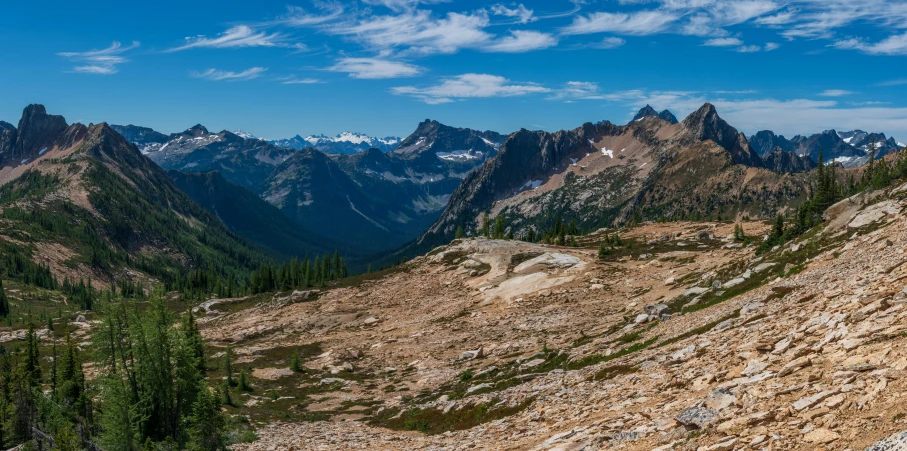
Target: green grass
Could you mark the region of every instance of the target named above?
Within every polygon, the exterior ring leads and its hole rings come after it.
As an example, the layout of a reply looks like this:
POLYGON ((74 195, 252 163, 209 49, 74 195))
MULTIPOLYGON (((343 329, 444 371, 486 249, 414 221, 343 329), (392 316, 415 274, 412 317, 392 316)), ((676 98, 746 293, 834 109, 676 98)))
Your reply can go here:
POLYGON ((494 399, 490 402, 454 408, 445 413, 442 409, 434 408, 418 408, 412 407, 402 412, 398 409, 389 409, 374 417, 369 421, 370 425, 396 430, 403 430, 416 431, 431 435, 439 434, 450 431, 466 430, 481 424, 511 416, 527 408, 535 400, 531 398, 515 406, 497 406, 500 400, 494 399))

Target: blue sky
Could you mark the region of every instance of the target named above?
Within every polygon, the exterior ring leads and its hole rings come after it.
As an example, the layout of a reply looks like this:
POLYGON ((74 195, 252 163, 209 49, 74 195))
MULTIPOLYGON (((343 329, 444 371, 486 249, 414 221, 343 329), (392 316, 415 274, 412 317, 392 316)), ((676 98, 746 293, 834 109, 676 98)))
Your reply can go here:
POLYGON ((40 103, 71 121, 146 125, 169 134, 200 122, 213 130, 242 128, 258 136, 274 138, 349 130, 380 136, 409 134, 420 120, 431 118, 452 125, 509 133, 520 128, 559 130, 605 119, 625 124, 643 104, 670 109, 681 118, 709 100, 731 124, 748 133, 767 128, 786 135, 815 133, 828 128, 881 131, 907 142, 907 2, 878 0, 601 0, 501 2, 419 0, 302 1, 184 1, 183 2, 52 1, 8 3, 0 17, 0 42, 5 43, 0 74, 0 119, 16 123, 26 103, 40 103))

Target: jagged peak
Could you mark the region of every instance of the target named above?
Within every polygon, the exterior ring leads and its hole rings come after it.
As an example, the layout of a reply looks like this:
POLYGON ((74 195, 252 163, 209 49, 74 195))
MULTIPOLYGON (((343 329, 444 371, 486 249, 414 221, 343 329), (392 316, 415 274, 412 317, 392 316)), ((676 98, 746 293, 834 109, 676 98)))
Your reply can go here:
POLYGON ((666 109, 660 112, 660 113, 650 105, 646 103, 646 106, 640 109, 636 116, 635 116, 631 122, 635 122, 642 119, 646 117, 654 117, 659 118, 668 122, 672 124, 676 124, 678 122, 676 118, 670 111, 666 109))
POLYGON ((15 126, 7 122, 0 120, 0 131, 7 130, 15 130, 16 128, 15 126))

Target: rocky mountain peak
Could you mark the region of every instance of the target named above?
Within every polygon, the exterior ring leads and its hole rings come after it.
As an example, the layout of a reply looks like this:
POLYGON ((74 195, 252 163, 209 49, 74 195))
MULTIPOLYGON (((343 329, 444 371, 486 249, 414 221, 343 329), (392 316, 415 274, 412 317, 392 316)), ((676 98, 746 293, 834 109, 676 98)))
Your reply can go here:
POLYGON ((207 128, 200 124, 196 124, 188 129, 182 134, 189 135, 195 137, 209 134, 210 133, 207 128))
POLYGON ((761 158, 756 154, 744 136, 720 117, 715 107, 710 103, 705 103, 704 105, 684 119, 683 124, 692 138, 703 141, 710 140, 714 142, 731 153, 733 163, 757 167, 762 166, 761 158))
POLYGON ((631 123, 637 121, 646 117, 657 117, 668 122, 672 124, 678 123, 677 119, 670 111, 666 109, 660 113, 648 104, 640 110, 631 122, 631 123))
POLYGON ((37 104, 32 104, 25 108, 17 128, 17 140, 14 157, 23 159, 35 157, 44 150, 52 145, 68 126, 63 116, 55 115, 48 115, 44 106, 37 104))

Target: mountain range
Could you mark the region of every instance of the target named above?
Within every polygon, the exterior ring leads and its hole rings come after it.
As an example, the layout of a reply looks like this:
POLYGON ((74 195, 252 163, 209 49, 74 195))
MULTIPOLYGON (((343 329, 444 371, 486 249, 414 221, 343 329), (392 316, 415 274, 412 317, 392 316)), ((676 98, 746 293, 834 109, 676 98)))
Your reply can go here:
POLYGON ((455 191, 439 220, 413 245, 416 253, 451 239, 458 227, 475 234, 486 213, 493 217, 503 215, 510 232, 517 236, 533 233, 539 234, 559 222, 576 221, 583 230, 611 227, 639 220, 752 217, 770 217, 776 211, 793 205, 806 194, 809 178, 804 172, 815 165, 809 159, 790 152, 774 151, 762 157, 753 148, 745 136, 721 118, 712 104, 706 104, 680 122, 666 120, 651 107, 646 108, 628 125, 620 126, 607 122, 596 124, 587 123, 576 129, 552 133, 524 130, 512 134, 500 148, 496 157, 469 175, 455 191))
POLYGON ((270 140, 268 141, 275 146, 299 149, 310 147, 323 152, 333 154, 356 154, 374 148, 385 152, 393 149, 400 143, 401 137, 374 138, 364 134, 348 132, 344 132, 333 137, 322 135, 311 135, 304 138, 298 135, 288 139, 270 140))
MULTIPOLYGON (((200 124, 170 135, 135 125, 105 127, 135 145, 135 150, 166 171, 169 186, 177 188, 254 250, 278 259, 339 249, 353 259, 384 254, 399 247, 410 253, 450 239, 458 227, 475 234, 485 213, 504 216, 513 234, 540 233, 559 221, 575 221, 586 230, 623 224, 629 221, 675 218, 768 217, 795 204, 807 193, 808 172, 815 167, 820 148, 824 159, 849 167, 866 161, 872 140, 877 142, 876 156, 880 158, 898 148, 898 142, 879 133, 827 131, 807 137, 798 135, 791 139, 764 130, 748 138, 721 118, 709 103, 679 122, 669 110, 659 112, 647 104, 628 125, 619 126, 607 121, 553 133, 523 130, 505 136, 494 132, 451 127, 432 120, 423 120, 412 134, 393 145, 395 138, 380 140, 346 132, 335 138, 311 137, 294 142, 261 140, 239 130, 213 133, 200 124), (312 146, 330 143, 363 146, 348 153, 329 153, 312 146)), ((36 105, 26 110, 18 127, 0 121, 0 143, 8 173, 43 156, 61 136, 75 140, 62 117, 42 115, 36 105)))
MULTIPOLYGON (((0 241, 9 257, 17 255, 45 267, 60 280, 66 277, 75 280, 87 277, 101 284, 127 279, 150 286, 156 280, 171 286, 186 286, 188 272, 195 270, 224 277, 244 277, 251 270, 269 258, 231 232, 219 219, 202 208, 174 185, 165 171, 146 157, 119 133, 105 123, 90 125, 68 124, 62 116, 48 115, 42 105, 28 105, 16 127, 3 123, 0 137, 0 241)), ((20 262, 6 268, 6 277, 13 278, 28 265, 20 262)))
POLYGON ((820 150, 825 163, 833 161, 847 167, 857 167, 866 163, 874 145, 876 159, 881 158, 903 147, 892 137, 886 137, 884 133, 870 133, 860 130, 841 132, 834 130, 827 130, 821 133, 808 136, 798 135, 789 140, 782 136, 766 130, 757 133, 749 138, 750 142, 760 155, 764 156, 776 148, 818 161, 820 150))
MULTIPOLYGON (((227 130, 212 134, 203 125, 196 125, 183 132, 165 135, 146 128, 133 126, 116 126, 162 168, 184 172, 219 172, 226 182, 243 187, 278 208, 301 227, 326 239, 353 245, 364 252, 379 252, 403 245, 423 232, 443 210, 450 194, 467 174, 493 156, 505 137, 494 132, 450 127, 427 119, 408 137, 392 150, 373 147, 347 154, 327 153, 308 145, 299 149, 254 138, 245 138, 227 130)), ((333 142, 367 146, 377 141, 362 135, 344 134, 333 142)), ((327 142, 322 138, 312 138, 307 144, 327 142)), ((394 139, 376 140, 389 146, 394 139)))

